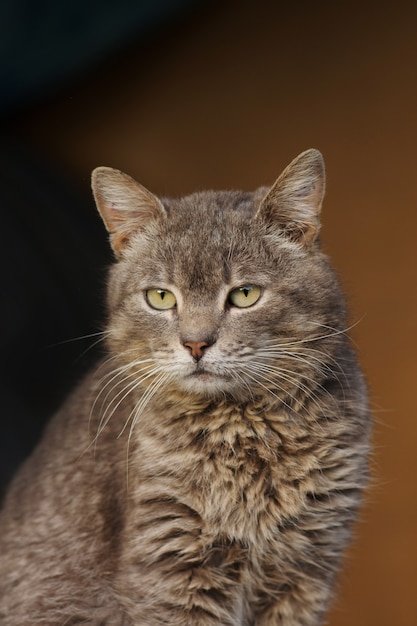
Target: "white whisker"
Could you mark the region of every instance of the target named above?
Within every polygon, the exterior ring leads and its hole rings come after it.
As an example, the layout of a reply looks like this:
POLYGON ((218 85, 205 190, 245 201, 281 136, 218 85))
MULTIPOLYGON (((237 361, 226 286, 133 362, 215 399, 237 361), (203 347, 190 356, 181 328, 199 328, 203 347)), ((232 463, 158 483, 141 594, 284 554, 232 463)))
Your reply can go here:
MULTIPOLYGON (((135 415, 142 402, 147 403, 147 395, 149 391, 153 386, 156 380, 152 380, 142 395, 139 401, 132 410, 129 416, 118 435, 118 438, 121 437, 127 426, 134 413, 135 415)), ((137 387, 141 385, 147 379, 157 375, 156 381, 158 380, 163 372, 163 370, 160 366, 155 367, 149 372, 134 384, 128 392, 123 398, 130 393, 137 387)), ((121 403, 119 401, 118 405, 121 403)))
MULTIPOLYGON (((156 369, 152 359, 138 359, 118 366, 105 373, 99 381, 98 384, 99 391, 95 398, 90 410, 89 423, 90 424, 98 402, 101 401, 100 419, 96 430, 96 434, 90 444, 96 446, 99 437, 120 405, 130 393, 152 374, 152 370, 156 369)), ((101 364, 97 371, 108 365, 114 360, 119 361, 119 357, 111 357, 101 364)), ((125 355, 133 350, 130 350, 123 353, 125 355)))
POLYGON ((311 337, 306 337, 298 339, 294 339, 282 341, 274 339, 266 340, 266 344, 273 344, 280 347, 286 347, 308 343, 326 339, 340 335, 346 335, 349 331, 360 323, 360 320, 343 329, 338 329, 322 323, 310 320, 308 323, 328 330, 333 331, 328 333, 319 335, 314 335, 311 337))
MULTIPOLYGON (((315 388, 322 390, 329 398, 332 398, 331 394, 313 378, 305 376, 301 377, 312 384, 312 388, 308 387, 302 380, 300 377, 296 377, 291 370, 265 364, 261 362, 255 362, 256 368, 273 384, 277 384, 276 379, 280 379, 288 382, 296 388, 300 390, 305 396, 311 400, 319 411, 320 412, 322 407, 321 406, 320 399, 315 388), (270 374, 271 378, 265 376, 265 373, 270 374)), ((309 410, 305 407, 308 415, 313 419, 315 419, 309 410)), ((287 392, 288 394, 294 401, 299 402, 299 400, 287 392)))
MULTIPOLYGON (((148 378, 153 375, 154 371, 152 369, 151 371, 143 375, 127 384, 112 398, 111 402, 107 405, 105 410, 101 417, 97 432, 96 439, 98 438, 124 400, 148 378)), ((124 426, 118 437, 121 435, 125 427, 124 426)), ((123 379, 126 380, 133 375, 133 374, 123 379)))
POLYGON ((235 369, 230 372, 233 379, 237 381, 238 382, 240 386, 244 386, 248 391, 250 397, 252 401, 254 400, 254 396, 253 391, 250 385, 249 384, 239 372, 235 369))
MULTIPOLYGON (((160 370, 158 373, 156 378, 152 381, 131 413, 123 428, 122 432, 125 430, 128 423, 131 419, 131 424, 128 438, 126 454, 126 482, 128 485, 129 471, 129 452, 131 439, 135 427, 146 406, 162 385, 171 378, 170 374, 160 368, 155 368, 160 370)), ((121 436, 121 432, 118 436, 121 436)))
POLYGON ((107 335, 111 334, 111 331, 100 331, 98 332, 92 333, 60 341, 53 344, 55 346, 62 345, 75 342, 94 337, 100 336, 100 338, 98 342, 104 339, 107 335))
POLYGON ((258 372, 257 369, 250 364, 245 364, 245 367, 241 369, 245 375, 268 392, 290 410, 292 410, 291 406, 287 403, 268 387, 261 382, 261 380, 265 380, 267 382, 272 382, 273 386, 277 388, 285 394, 295 400, 291 395, 287 393, 285 389, 276 383, 276 381, 272 381, 258 372), (255 376, 251 374, 257 375, 255 376))

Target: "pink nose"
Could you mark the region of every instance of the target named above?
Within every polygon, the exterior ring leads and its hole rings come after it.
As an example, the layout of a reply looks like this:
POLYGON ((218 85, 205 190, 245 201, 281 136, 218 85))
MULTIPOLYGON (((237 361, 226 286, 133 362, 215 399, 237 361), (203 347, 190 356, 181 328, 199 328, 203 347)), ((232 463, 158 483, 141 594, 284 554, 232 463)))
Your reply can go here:
POLYGON ((190 342, 185 342, 183 345, 189 349, 192 357, 196 360, 197 360, 201 359, 204 353, 204 349, 210 345, 206 342, 200 341, 202 342, 188 341, 190 342))

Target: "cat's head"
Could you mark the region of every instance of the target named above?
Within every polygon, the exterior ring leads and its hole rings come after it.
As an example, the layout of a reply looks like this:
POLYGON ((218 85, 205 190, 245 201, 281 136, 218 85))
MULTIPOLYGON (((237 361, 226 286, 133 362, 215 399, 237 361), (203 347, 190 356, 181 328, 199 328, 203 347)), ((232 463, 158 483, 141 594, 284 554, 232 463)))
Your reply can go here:
POLYGON ((136 374, 134 380, 141 384, 151 383, 153 389, 168 383, 187 393, 209 396, 221 393, 243 396, 268 392, 281 397, 313 378, 323 377, 331 359, 332 343, 345 323, 344 309, 337 282, 318 241, 319 216, 325 188, 323 159, 317 150, 307 150, 290 164, 271 188, 261 188, 254 192, 200 192, 178 199, 159 199, 124 173, 110 168, 100 167, 93 171, 93 190, 98 208, 108 230, 117 262, 112 269, 109 287, 109 342, 112 352, 136 374))

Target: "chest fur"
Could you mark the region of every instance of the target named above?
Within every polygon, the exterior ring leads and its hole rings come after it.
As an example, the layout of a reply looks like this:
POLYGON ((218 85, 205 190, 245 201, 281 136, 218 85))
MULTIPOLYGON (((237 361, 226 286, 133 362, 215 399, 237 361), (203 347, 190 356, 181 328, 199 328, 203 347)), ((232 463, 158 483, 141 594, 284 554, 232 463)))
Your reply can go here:
POLYGON ((305 495, 303 486, 317 467, 317 461, 309 446, 303 450, 302 440, 306 440, 306 433, 290 423, 285 415, 270 414, 262 407, 228 407, 223 405, 203 412, 178 417, 169 429, 153 427, 141 440, 141 472, 146 471, 146 483, 156 493, 161 493, 183 503, 198 514, 206 531, 211 534, 227 535, 230 539, 255 543, 274 534, 278 525, 286 519, 298 515, 303 506, 305 495))

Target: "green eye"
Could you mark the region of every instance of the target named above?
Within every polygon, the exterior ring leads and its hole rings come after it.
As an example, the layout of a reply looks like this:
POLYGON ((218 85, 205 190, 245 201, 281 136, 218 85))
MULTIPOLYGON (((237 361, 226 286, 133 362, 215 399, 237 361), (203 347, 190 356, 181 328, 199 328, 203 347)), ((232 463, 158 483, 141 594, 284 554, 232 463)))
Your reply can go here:
POLYGON ((161 289, 150 289, 146 291, 146 298, 149 305, 153 308, 159 310, 166 310, 175 308, 176 304, 176 299, 173 293, 167 290, 161 289))
POLYGON ((229 303, 237 307, 242 308, 246 308, 251 306, 257 302, 261 295, 261 291, 260 287, 255 286, 251 285, 245 285, 245 286, 237 288, 231 291, 229 295, 229 303))

